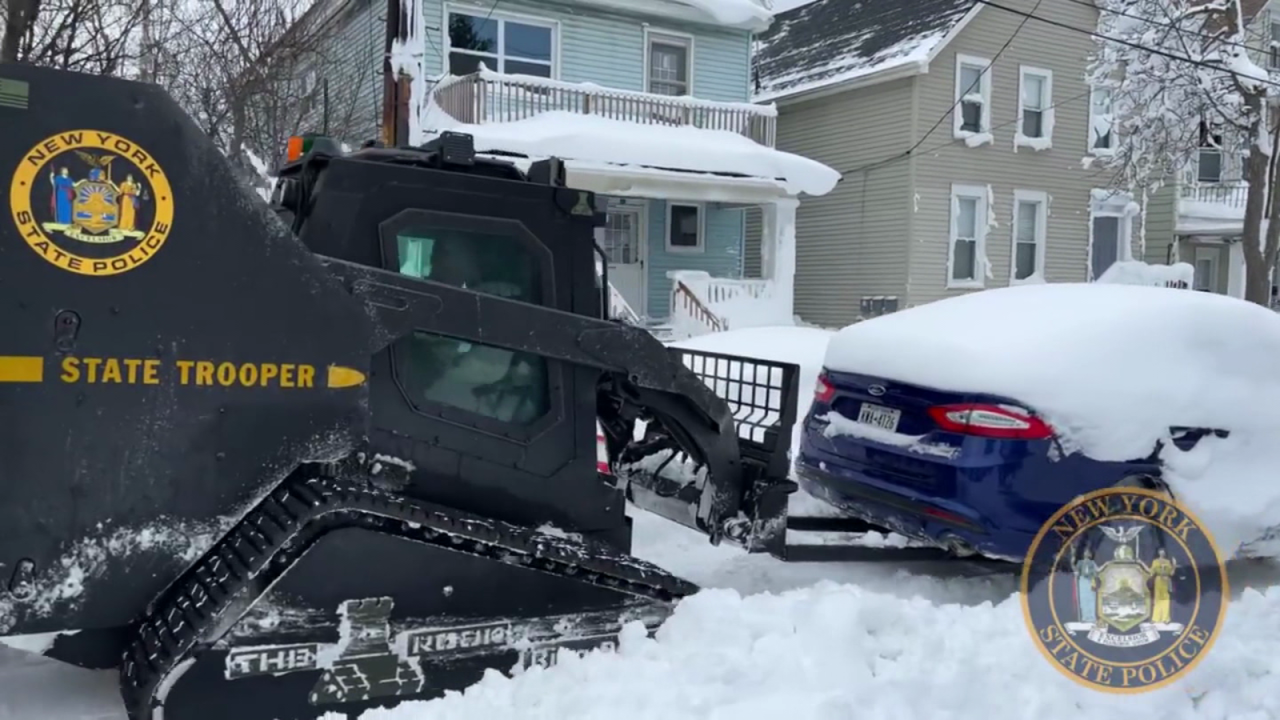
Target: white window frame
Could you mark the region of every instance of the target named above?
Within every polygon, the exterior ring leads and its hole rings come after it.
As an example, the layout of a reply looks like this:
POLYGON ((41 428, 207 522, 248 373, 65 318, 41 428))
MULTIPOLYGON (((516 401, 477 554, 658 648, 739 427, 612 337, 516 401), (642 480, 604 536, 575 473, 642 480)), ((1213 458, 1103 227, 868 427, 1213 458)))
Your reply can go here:
POLYGON ((706 246, 706 203, 667 201, 665 212, 664 239, 665 250, 669 253, 678 254, 704 254, 706 246), (672 245, 672 220, 673 210, 676 206, 697 208, 698 214, 698 244, 693 247, 682 247, 672 245))
POLYGON ((695 66, 695 37, 688 33, 661 28, 653 28, 646 26, 643 33, 644 48, 643 61, 643 82, 644 92, 654 94, 651 88, 651 54, 654 44, 683 45, 687 50, 687 64, 686 95, 692 96, 694 92, 695 66))
POLYGON ((1268 70, 1280 70, 1280 39, 1277 32, 1280 28, 1280 20, 1272 19, 1268 24, 1267 63, 1268 70))
POLYGON ((1222 138, 1218 146, 1198 144, 1196 153, 1194 171, 1194 180, 1196 184, 1216 184, 1224 182, 1227 175, 1227 162, 1228 156, 1226 148, 1228 139, 1228 135, 1224 129, 1207 126, 1207 135, 1212 139, 1215 135, 1222 138), (1201 179, 1201 160, 1206 154, 1218 156, 1218 171, 1216 179, 1201 179))
POLYGON ((1089 101, 1088 122, 1086 142, 1087 146, 1087 152, 1095 156, 1111 156, 1115 154, 1118 140, 1114 112, 1114 92, 1112 88, 1095 86, 1090 90, 1089 101), (1096 146, 1094 133, 1098 123, 1098 117, 1095 112, 1096 104, 1095 100, 1099 92, 1106 92, 1109 96, 1107 117, 1110 130, 1110 147, 1102 148, 1096 146))
POLYGON ((1218 261, 1220 253, 1219 248, 1196 247, 1193 267, 1195 271, 1193 281, 1193 290, 1201 290, 1200 283, 1202 279, 1199 270, 1200 261, 1209 261, 1210 271, 1203 279, 1205 283, 1203 290, 1212 293, 1219 293, 1218 286, 1218 261))
POLYGON ((1045 257, 1047 242, 1048 207, 1049 201, 1048 194, 1042 191, 1014 190, 1013 210, 1010 235, 1011 245, 1009 285, 1017 285, 1038 282, 1034 280, 1016 278, 1018 238, 1018 223, 1020 206, 1024 204, 1037 204, 1035 236, 1033 240, 1036 250, 1033 275, 1039 275, 1041 282, 1045 278, 1045 257))
POLYGON ((1033 147, 1040 142, 1052 143, 1055 117, 1053 103, 1053 72, 1048 69, 1025 65, 1019 67, 1019 77, 1017 103, 1017 127, 1015 135, 1015 147, 1033 147), (1027 137, 1023 131, 1025 114, 1023 90, 1028 76, 1040 77, 1043 81, 1043 95, 1041 99, 1042 126, 1043 136, 1038 138, 1027 137))
POLYGON ((991 92, 994 70, 989 59, 957 53, 955 63, 955 76, 953 120, 953 136, 957 139, 966 139, 978 134, 991 133, 991 92), (962 70, 965 65, 984 68, 980 76, 978 93, 983 99, 981 115, 981 129, 976 133, 962 129, 963 120, 962 101, 966 88, 962 86, 962 70))
MULTIPOLYGON (((492 60, 496 60, 498 66, 487 68, 491 71, 506 74, 505 34, 504 27, 507 21, 528 25, 548 28, 551 32, 551 42, 550 79, 558 80, 560 76, 561 26, 559 21, 540 16, 510 12, 493 12, 491 8, 459 3, 443 3, 440 29, 443 47, 443 71, 447 73, 449 69, 450 55, 455 52, 481 57, 487 67, 492 60), (482 53, 464 49, 454 49, 451 44, 449 33, 449 18, 451 14, 464 14, 488 19, 498 23, 498 47, 496 53, 482 53)), ((543 65, 544 61, 516 57, 511 59, 520 62, 543 65)))
POLYGON ((946 268, 945 285, 946 289, 983 289, 985 285, 986 268, 984 262, 988 224, 988 190, 986 186, 959 184, 952 184, 951 188, 949 206, 948 254, 946 268), (953 279, 953 270, 955 266, 955 258, 959 201, 961 197, 975 199, 975 229, 976 235, 974 265, 974 277, 970 279, 953 279))

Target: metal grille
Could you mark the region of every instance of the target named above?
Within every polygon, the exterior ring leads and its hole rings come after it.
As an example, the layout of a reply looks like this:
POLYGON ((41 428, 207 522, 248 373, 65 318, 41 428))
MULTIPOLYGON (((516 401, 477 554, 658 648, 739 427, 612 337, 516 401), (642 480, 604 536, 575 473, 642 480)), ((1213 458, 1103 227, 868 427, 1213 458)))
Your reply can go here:
POLYGON ((739 437, 765 454, 761 459, 767 460, 776 453, 789 451, 792 428, 796 420, 798 366, 793 364, 678 348, 669 349, 716 394, 727 402, 735 419, 739 437))

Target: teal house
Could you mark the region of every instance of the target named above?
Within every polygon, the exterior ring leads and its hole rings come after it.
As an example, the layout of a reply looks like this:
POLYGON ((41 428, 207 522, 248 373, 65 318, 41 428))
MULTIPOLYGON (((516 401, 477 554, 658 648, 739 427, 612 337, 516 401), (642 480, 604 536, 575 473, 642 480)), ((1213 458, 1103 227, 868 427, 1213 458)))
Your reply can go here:
POLYGON ((315 7, 309 21, 325 27, 326 51, 301 77, 306 88, 324 88, 324 101, 312 110, 325 113, 324 123, 352 145, 380 134, 385 75, 395 73, 409 121, 408 141, 421 143, 442 130, 462 130, 476 137, 476 150, 522 163, 553 156, 564 159, 568 185, 595 192, 609 219, 596 238, 606 259, 614 306, 624 318, 679 336, 760 324, 791 324, 795 209, 802 195, 823 195, 834 187, 839 174, 813 160, 775 150, 777 108, 750 102, 752 38, 773 22, 764 0, 330 0, 315 7))

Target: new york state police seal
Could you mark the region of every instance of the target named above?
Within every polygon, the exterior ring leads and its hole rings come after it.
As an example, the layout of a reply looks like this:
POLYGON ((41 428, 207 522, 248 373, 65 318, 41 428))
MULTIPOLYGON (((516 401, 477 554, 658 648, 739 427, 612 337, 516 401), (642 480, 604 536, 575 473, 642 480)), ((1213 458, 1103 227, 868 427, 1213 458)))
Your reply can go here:
POLYGON ((1024 617, 1042 654, 1059 670, 1077 682, 1106 692, 1129 693, 1149 691, 1169 684, 1192 669, 1210 649, 1223 622, 1229 593, 1225 564, 1209 533, 1192 514, 1165 494, 1143 489, 1113 488, 1082 496, 1058 511, 1038 532, 1024 561, 1021 590, 1024 617))

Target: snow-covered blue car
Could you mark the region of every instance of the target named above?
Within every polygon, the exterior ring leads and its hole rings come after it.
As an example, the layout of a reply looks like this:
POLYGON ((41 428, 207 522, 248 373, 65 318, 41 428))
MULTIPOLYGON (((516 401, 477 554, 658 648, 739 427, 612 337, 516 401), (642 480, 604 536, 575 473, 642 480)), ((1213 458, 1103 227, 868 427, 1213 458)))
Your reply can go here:
MULTIPOLYGON (((795 463, 799 483, 807 493, 875 526, 966 556, 976 555, 1021 562, 1039 528, 1060 508, 1081 494, 1115 486, 1144 487, 1169 492, 1168 463, 1210 437, 1221 444, 1235 425, 1249 431, 1248 399, 1233 378, 1219 376, 1234 357, 1262 395, 1280 386, 1276 366, 1252 368, 1247 358, 1263 348, 1280 349, 1280 322, 1271 311, 1235 299, 1167 288, 1062 284, 990 290, 925 305, 850 326, 832 337, 801 432, 795 463), (1246 332, 1249 340, 1234 340, 1232 333, 1246 332)), ((1210 470, 1199 482, 1218 483, 1210 470)))

